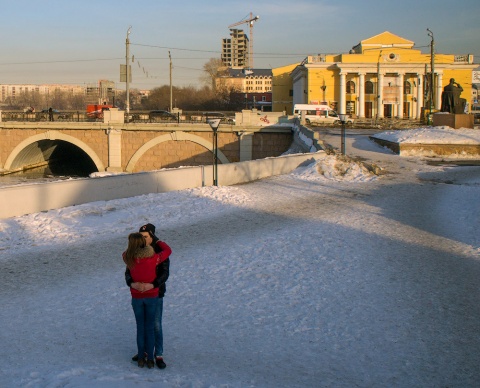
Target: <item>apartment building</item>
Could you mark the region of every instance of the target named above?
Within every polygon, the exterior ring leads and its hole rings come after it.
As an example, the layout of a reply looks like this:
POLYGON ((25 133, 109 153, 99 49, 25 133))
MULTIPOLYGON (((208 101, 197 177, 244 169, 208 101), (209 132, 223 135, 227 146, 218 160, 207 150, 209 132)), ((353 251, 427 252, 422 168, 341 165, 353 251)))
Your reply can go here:
POLYGON ((115 88, 115 82, 106 80, 100 80, 96 83, 81 85, 55 84, 43 84, 39 85, 31 84, 0 84, 0 103, 11 103, 20 99, 24 102, 33 105, 40 102, 35 96, 41 97, 44 105, 48 105, 55 95, 59 93, 64 93, 73 96, 85 96, 85 103, 94 103, 113 102, 116 91, 115 88))
POLYGON ((73 85, 51 84, 33 85, 35 84, 0 84, 0 102, 5 102, 9 98, 15 99, 22 94, 29 93, 37 93, 40 95, 47 95, 52 94, 56 91, 68 92, 74 94, 85 94, 85 87, 81 86, 73 85))
POLYGON ((272 69, 240 69, 228 68, 226 74, 216 80, 216 85, 218 90, 225 89, 234 90, 238 93, 243 95, 246 103, 246 107, 251 107, 260 108, 263 110, 270 110, 272 99, 272 69))
POLYGON ((243 30, 235 29, 230 29, 230 38, 224 38, 222 41, 222 50, 221 59, 224 66, 231 68, 244 68, 248 67, 249 61, 249 39, 243 30))
POLYGON ((271 93, 272 87, 272 69, 243 69, 227 68, 227 74, 217 79, 217 88, 227 88, 231 89, 233 88, 242 93, 271 93))

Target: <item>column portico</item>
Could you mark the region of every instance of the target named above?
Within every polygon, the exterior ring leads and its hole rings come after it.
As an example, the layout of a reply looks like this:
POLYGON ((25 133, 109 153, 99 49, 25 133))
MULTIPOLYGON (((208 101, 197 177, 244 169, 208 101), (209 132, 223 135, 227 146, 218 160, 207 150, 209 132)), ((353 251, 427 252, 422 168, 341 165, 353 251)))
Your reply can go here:
POLYGON ((421 109, 423 105, 423 101, 422 84, 422 80, 421 75, 417 74, 417 95, 416 100, 417 98, 416 107, 416 119, 420 119, 421 117, 421 109))
POLYGON ((403 108, 404 100, 404 73, 398 73, 399 91, 399 97, 398 101, 397 114, 398 118, 402 119, 403 118, 404 106, 403 108))
POLYGON ((364 118, 365 116, 364 110, 365 106, 365 73, 359 73, 359 86, 358 91, 359 89, 358 106, 358 117, 360 118, 364 118))
POLYGON ((441 97, 443 90, 442 86, 443 84, 443 73, 438 73, 437 76, 435 103, 435 108, 439 110, 441 109, 441 97))
POLYGON ((382 118, 384 117, 383 106, 383 80, 384 76, 383 74, 379 72, 378 74, 377 97, 377 117, 382 118))
POLYGON ((340 72, 340 91, 339 112, 336 113, 346 113, 346 73, 344 72, 340 72))

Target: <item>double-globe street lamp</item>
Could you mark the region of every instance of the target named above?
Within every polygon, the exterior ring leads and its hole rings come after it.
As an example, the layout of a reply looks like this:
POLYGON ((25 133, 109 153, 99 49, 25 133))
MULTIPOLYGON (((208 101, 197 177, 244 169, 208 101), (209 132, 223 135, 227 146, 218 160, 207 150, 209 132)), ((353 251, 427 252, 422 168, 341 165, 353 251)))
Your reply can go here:
POLYGON ((346 148, 345 150, 346 144, 345 146, 346 138, 346 133, 345 129, 346 123, 348 116, 347 114, 338 114, 342 126, 341 137, 341 152, 344 156, 346 153, 346 148))
POLYGON ((213 153, 214 157, 213 172, 213 184, 214 186, 218 186, 218 136, 218 130, 220 123, 221 119, 209 119, 207 121, 213 131, 213 149, 214 147, 213 153))

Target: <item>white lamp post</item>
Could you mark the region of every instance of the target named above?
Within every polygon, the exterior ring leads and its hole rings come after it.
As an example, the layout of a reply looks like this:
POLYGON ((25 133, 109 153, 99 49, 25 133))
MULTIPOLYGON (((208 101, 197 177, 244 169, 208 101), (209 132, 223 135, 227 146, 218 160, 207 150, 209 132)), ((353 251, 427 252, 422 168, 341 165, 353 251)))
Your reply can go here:
POLYGON ((218 135, 217 131, 219 127, 221 119, 209 119, 207 121, 213 131, 214 137, 213 136, 214 144, 214 155, 213 176, 213 184, 218 187, 218 144, 217 139, 218 141, 218 135))
POLYGON ((347 114, 338 114, 340 120, 342 125, 341 145, 341 152, 344 156, 345 154, 345 139, 346 135, 345 130, 345 126, 348 116, 347 114))
POLYGON ((130 79, 129 78, 130 74, 129 69, 129 44, 130 46, 129 36, 131 32, 131 26, 130 26, 127 31, 126 40, 126 114, 127 122, 129 122, 130 103, 129 98, 130 98, 129 93, 129 83, 130 79))

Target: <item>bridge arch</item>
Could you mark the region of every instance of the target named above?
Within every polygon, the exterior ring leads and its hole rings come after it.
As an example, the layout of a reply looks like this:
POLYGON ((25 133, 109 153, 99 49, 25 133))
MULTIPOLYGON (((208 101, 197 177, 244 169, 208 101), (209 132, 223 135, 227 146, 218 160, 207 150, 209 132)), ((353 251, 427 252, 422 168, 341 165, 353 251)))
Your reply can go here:
POLYGON ((9 170, 21 167, 23 161, 37 162, 44 161, 42 151, 31 147, 35 144, 46 140, 51 141, 63 141, 74 145, 84 152, 91 160, 99 172, 100 171, 105 171, 105 166, 101 160, 92 148, 82 141, 72 136, 64 134, 58 131, 50 130, 43 133, 29 137, 17 145, 12 151, 8 157, 4 165, 4 170, 9 170))
MULTIPOLYGON (((133 172, 135 166, 138 161, 148 150, 157 145, 163 142, 174 140, 175 141, 190 141, 200 145, 204 147, 209 150, 213 150, 213 144, 209 141, 199 136, 186 133, 181 131, 179 131, 159 136, 149 141, 140 147, 134 154, 129 161, 126 167, 125 172, 133 172)), ((228 158, 219 150, 217 150, 218 158, 219 161, 224 164, 229 162, 228 158)))

